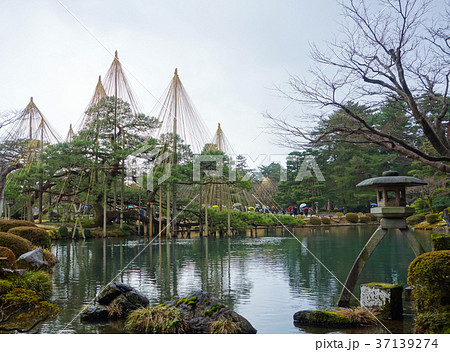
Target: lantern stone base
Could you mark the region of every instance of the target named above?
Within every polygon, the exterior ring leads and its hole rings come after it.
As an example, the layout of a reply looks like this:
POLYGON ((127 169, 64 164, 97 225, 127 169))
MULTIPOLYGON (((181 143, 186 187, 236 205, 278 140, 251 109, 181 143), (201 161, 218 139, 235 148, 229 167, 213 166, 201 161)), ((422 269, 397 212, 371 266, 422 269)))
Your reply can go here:
POLYGON ((384 283, 370 283, 361 285, 361 307, 367 308, 375 314, 385 319, 400 319, 403 313, 402 298, 402 293, 403 287, 399 285, 384 283))
POLYGON ((404 219, 383 218, 382 218, 380 222, 380 227, 387 230, 390 229, 399 229, 401 230, 408 229, 408 227, 405 219, 404 219))
POLYGON ((372 214, 373 214, 377 217, 386 218, 395 218, 400 219, 408 217, 415 213, 415 209, 411 207, 393 206, 387 206, 385 207, 379 207, 371 208, 370 210, 372 214))

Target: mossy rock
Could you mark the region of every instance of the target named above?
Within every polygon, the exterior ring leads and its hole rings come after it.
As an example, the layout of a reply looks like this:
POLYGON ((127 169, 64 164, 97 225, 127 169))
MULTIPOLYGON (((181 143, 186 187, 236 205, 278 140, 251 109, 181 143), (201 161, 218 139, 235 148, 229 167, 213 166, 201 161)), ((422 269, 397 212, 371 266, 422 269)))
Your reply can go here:
POLYGON ((439 222, 440 221, 439 216, 438 214, 429 214, 425 216, 425 221, 429 223, 430 224, 435 224, 439 222))
POLYGON ((408 276, 408 284, 413 287, 413 295, 417 302, 417 308, 420 313, 441 308, 439 307, 450 305, 450 250, 442 250, 422 254, 413 260, 409 267, 408 276))
POLYGON ((30 241, 19 236, 9 233, 0 232, 0 246, 9 248, 14 254, 18 258, 23 254, 28 252, 32 250, 32 245, 30 241))
POLYGON ((34 245, 40 247, 48 249, 51 248, 51 238, 47 231, 43 229, 36 227, 30 227, 16 227, 9 230, 9 233, 19 236, 28 240, 34 245))
POLYGON ((36 226, 33 222, 22 220, 0 220, 0 232, 7 232, 11 229, 17 227, 22 227, 26 226, 31 227, 36 227, 36 226))
POLYGON ((6 247, 0 247, 0 269, 4 268, 13 270, 18 268, 17 267, 16 262, 16 257, 12 250, 6 247))
POLYGON ((432 244, 432 249, 433 251, 446 250, 450 250, 450 236, 445 236, 444 234, 438 233, 433 233, 431 234, 432 244))
POLYGON ((318 217, 311 217, 309 220, 309 224, 312 225, 317 226, 322 224, 322 222, 320 218, 318 217))
POLYGON ((327 327, 346 327, 357 326, 358 324, 353 321, 353 320, 342 315, 337 312, 333 311, 306 310, 294 313, 294 323, 301 325, 313 325, 327 327))
POLYGON ((406 221, 408 225, 416 225, 420 223, 425 221, 425 217, 426 215, 422 213, 423 214, 415 214, 406 218, 406 221))
POLYGON ((347 213, 345 216, 346 219, 351 223, 358 223, 359 219, 359 218, 358 214, 354 213, 347 213))

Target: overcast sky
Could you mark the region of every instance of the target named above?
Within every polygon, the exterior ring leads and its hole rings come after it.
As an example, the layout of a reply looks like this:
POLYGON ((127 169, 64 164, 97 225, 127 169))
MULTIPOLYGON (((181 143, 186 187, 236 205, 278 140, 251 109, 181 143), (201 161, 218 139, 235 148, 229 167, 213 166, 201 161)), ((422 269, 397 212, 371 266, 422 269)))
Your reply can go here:
POLYGON ((121 63, 126 68, 128 78, 144 112, 150 114, 170 81, 175 67, 190 97, 213 135, 219 121, 236 152, 256 158, 259 153, 286 153, 290 151, 274 145, 262 115, 265 111, 275 115, 289 116, 300 113, 299 105, 293 104, 283 111, 288 101, 278 97, 273 90, 274 84, 281 85, 286 83, 290 74, 305 74, 312 63, 309 57, 309 42, 321 43, 333 37, 341 11, 336 0, 307 1, 303 0, 255 0, 143 1, 49 0, 34 1, 16 0, 1 0, 0 20, 1 66, 0 111, 24 108, 32 95, 37 106, 64 138, 71 123, 75 124, 81 117, 92 95, 99 75, 105 75, 113 59, 114 50, 118 50, 121 63))

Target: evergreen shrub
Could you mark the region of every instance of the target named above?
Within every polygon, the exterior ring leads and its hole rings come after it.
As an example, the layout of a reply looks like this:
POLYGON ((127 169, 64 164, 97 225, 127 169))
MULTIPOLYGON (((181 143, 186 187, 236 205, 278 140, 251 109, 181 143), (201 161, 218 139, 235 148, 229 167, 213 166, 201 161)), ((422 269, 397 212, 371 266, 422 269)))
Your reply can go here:
POLYGON ((4 268, 9 269, 17 269, 16 261, 16 257, 12 251, 9 248, 5 247, 0 247, 0 258, 4 258, 0 260, 0 269, 4 268))
POLYGON ((11 229, 17 227, 29 226, 30 227, 36 227, 36 226, 33 222, 22 220, 0 220, 0 232, 7 232, 11 229))
POLYGON ((321 217, 321 220, 322 224, 326 224, 327 225, 331 223, 331 221, 329 217, 321 217))
POLYGON ((47 249, 51 247, 51 238, 47 231, 41 228, 35 227, 17 227, 9 230, 9 233, 19 236, 28 240, 34 245, 47 249))
POLYGON ((359 218, 357 214, 355 213, 350 213, 350 212, 345 215, 345 216, 348 222, 349 221, 351 223, 358 223, 359 218))
POLYGON ((417 301, 418 309, 420 313, 436 309, 443 306, 450 305, 450 250, 437 251, 425 253, 419 256, 413 260, 409 267, 407 280, 409 285, 413 287, 413 293, 414 297, 417 301))
POLYGON ((66 238, 67 237, 69 232, 68 233, 68 228, 65 226, 61 226, 58 231, 60 235, 62 238, 66 238))
POLYGON ((359 218, 359 223, 369 223, 371 219, 370 218, 370 217, 365 215, 361 215, 359 218))
POLYGON ((30 241, 19 236, 9 233, 0 232, 0 246, 9 248, 14 254, 18 258, 23 254, 28 252, 32 250, 32 245, 30 241))
POLYGON ((322 222, 320 218, 318 217, 311 217, 309 220, 309 224, 311 225, 315 225, 315 226, 323 224, 322 223, 322 222))

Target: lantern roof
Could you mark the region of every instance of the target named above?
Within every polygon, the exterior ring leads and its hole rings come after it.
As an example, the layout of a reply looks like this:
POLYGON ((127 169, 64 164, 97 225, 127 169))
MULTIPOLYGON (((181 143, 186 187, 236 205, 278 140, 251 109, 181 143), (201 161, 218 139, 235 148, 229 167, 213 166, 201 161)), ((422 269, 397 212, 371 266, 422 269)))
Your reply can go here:
POLYGON ((427 185, 427 183, 419 178, 408 176, 400 176, 398 172, 393 170, 388 170, 390 171, 385 171, 381 177, 376 177, 364 180, 356 185, 356 187, 374 187, 396 185, 401 185, 407 187, 420 186, 427 185))

